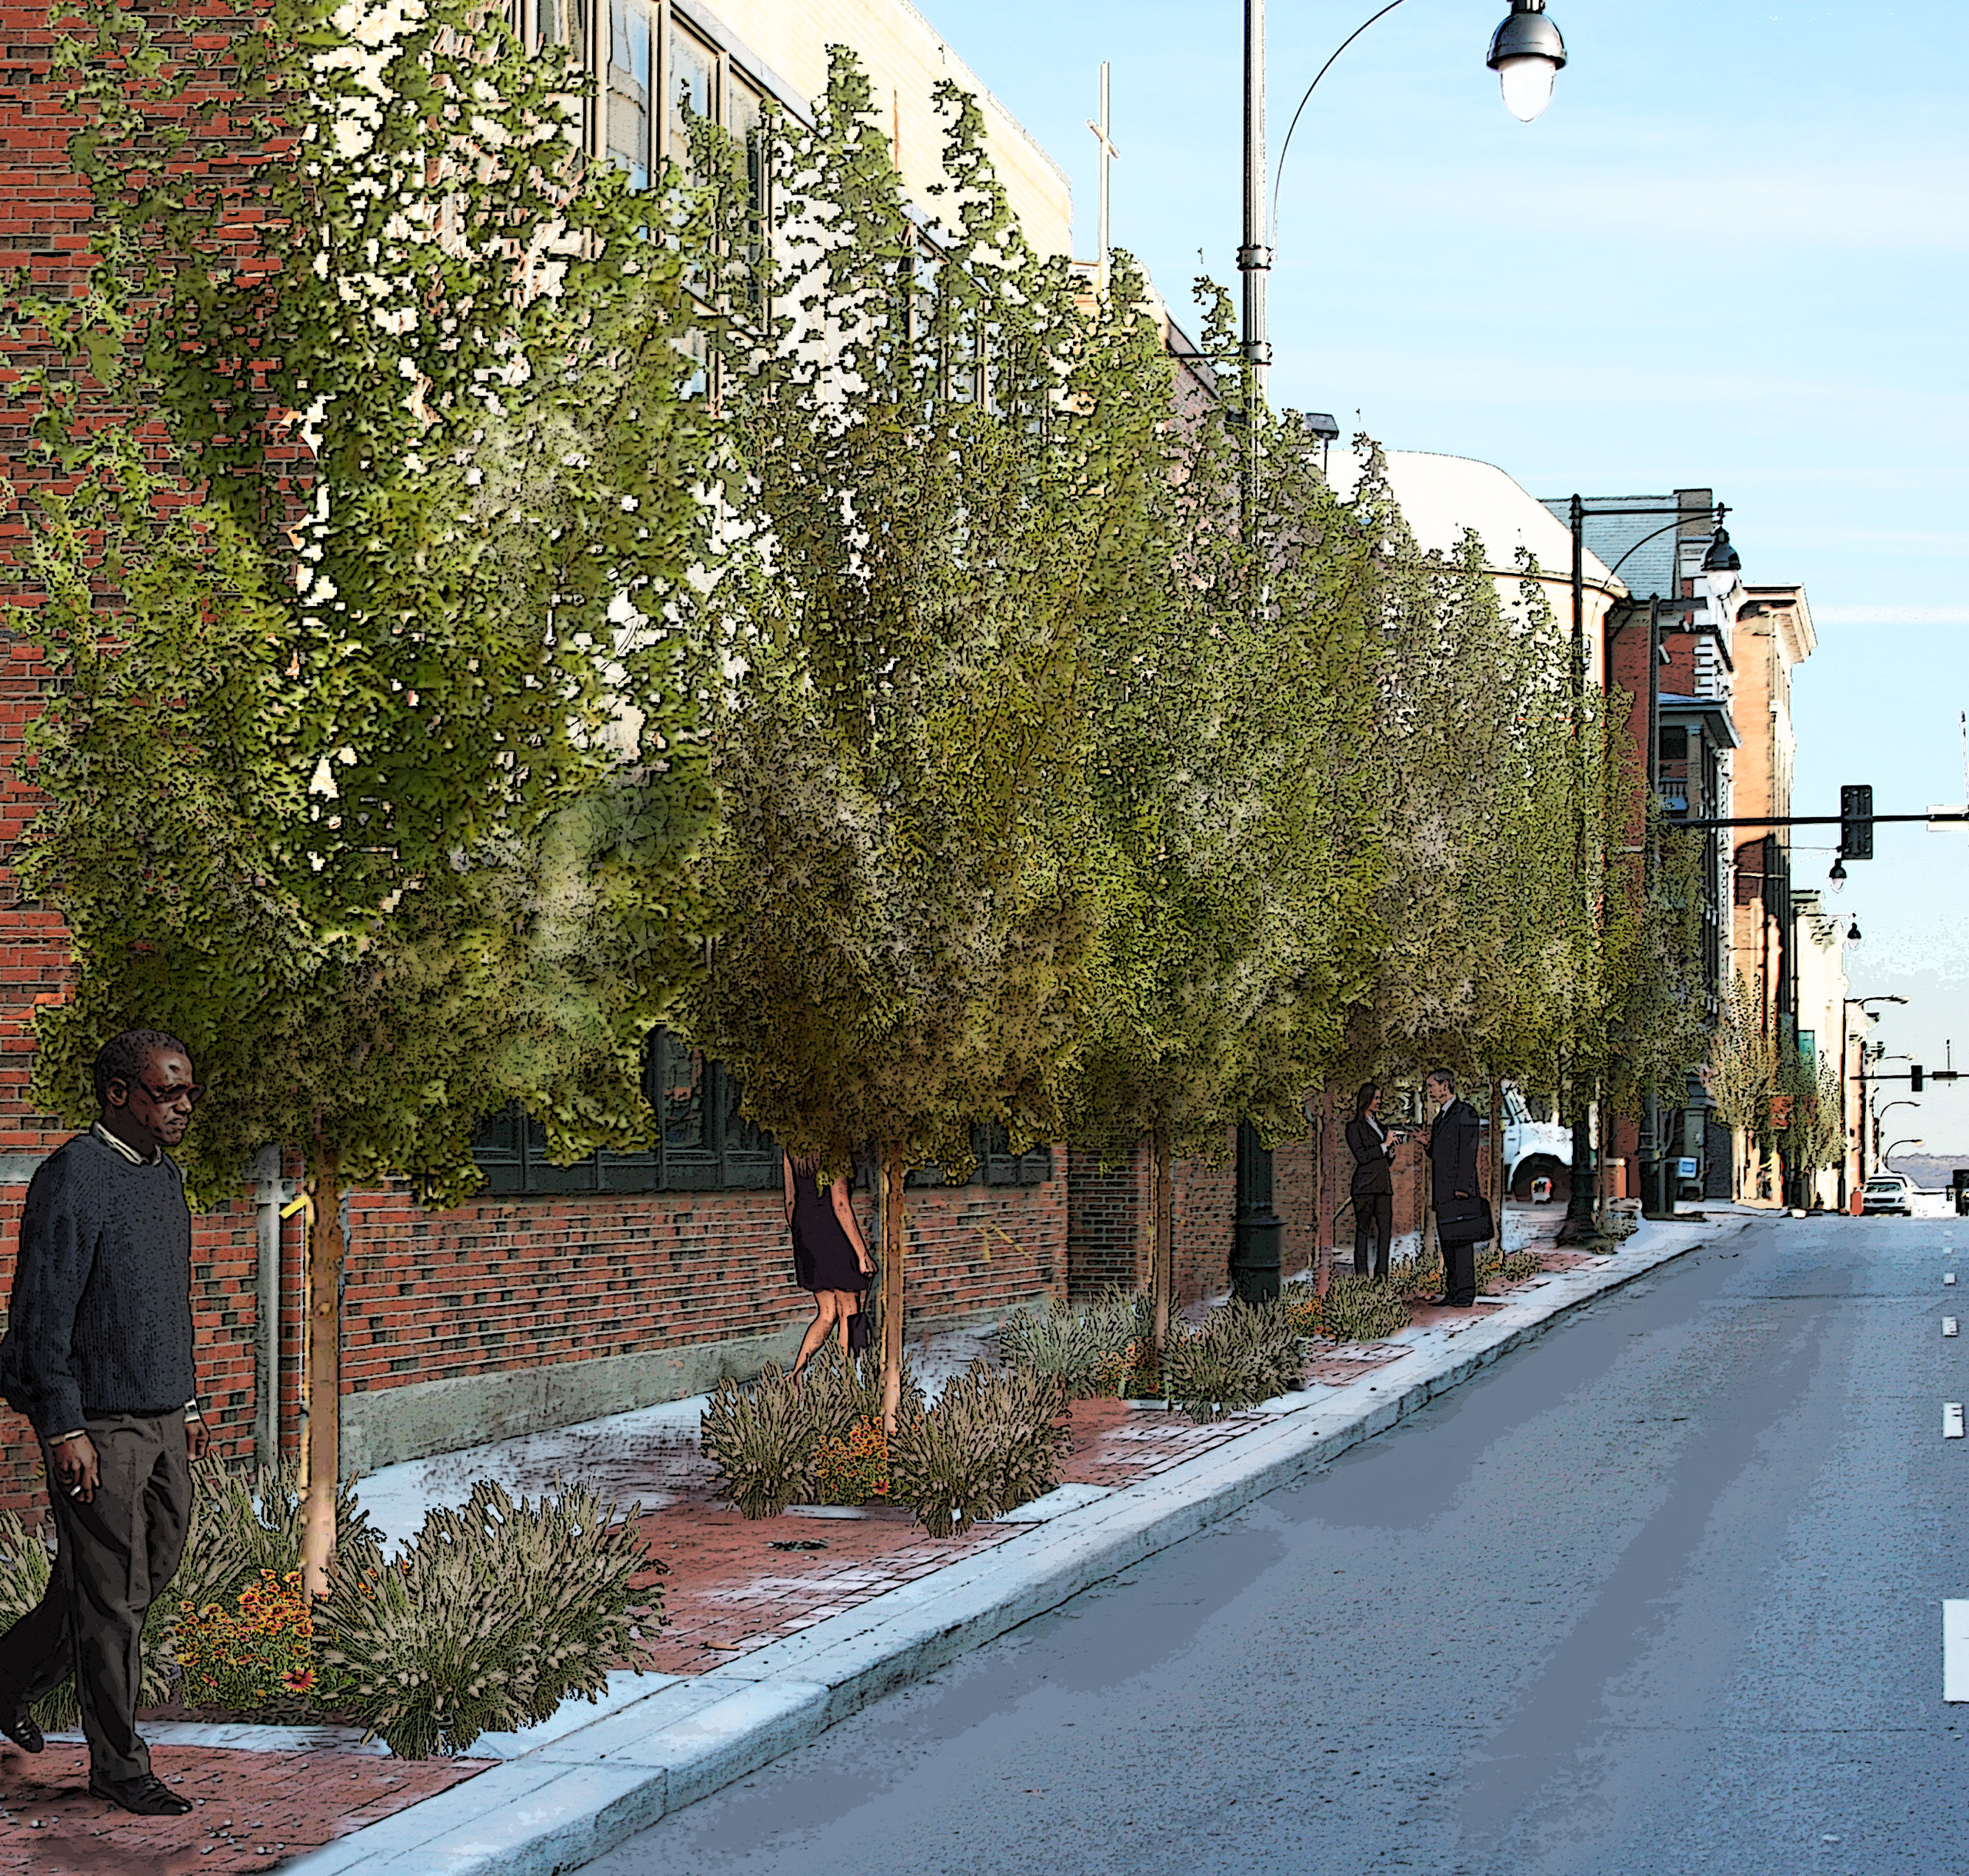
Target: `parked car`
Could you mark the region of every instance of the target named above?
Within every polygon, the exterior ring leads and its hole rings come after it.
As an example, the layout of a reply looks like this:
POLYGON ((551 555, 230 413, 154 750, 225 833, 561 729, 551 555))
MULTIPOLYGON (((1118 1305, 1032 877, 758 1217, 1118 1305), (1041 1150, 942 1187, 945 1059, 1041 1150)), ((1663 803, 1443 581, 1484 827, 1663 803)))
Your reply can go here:
POLYGON ((1913 1184, 1905 1175, 1884 1173, 1868 1178, 1862 1191, 1862 1215, 1912 1215, 1913 1184))

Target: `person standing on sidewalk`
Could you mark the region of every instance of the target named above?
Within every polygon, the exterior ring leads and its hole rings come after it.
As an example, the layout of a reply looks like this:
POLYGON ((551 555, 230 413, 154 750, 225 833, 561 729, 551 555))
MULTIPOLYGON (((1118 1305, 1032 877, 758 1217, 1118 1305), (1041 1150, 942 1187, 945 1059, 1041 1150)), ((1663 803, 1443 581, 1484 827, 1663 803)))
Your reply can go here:
POLYGON ((818 1185, 820 1156, 782 1155, 786 1214, 793 1242, 796 1283, 815 1297, 815 1313, 800 1346, 791 1373, 797 1380, 808 1360, 838 1328, 844 1360, 851 1353, 850 1327, 873 1275, 874 1264, 852 1207, 850 1181, 845 1175, 836 1178, 825 1193, 818 1185))
POLYGON ((1457 1097, 1453 1075, 1441 1068, 1430 1074, 1424 1085, 1428 1098, 1438 1104, 1438 1111, 1424 1144, 1431 1161, 1432 1194, 1444 1268, 1444 1301, 1450 1308, 1474 1308, 1476 1299, 1475 1243, 1451 1243, 1443 1236, 1442 1225, 1446 1213, 1458 1208, 1454 1201, 1468 1201, 1481 1197, 1477 1168, 1480 1124, 1474 1108, 1457 1097))
POLYGON ((192 1461, 205 1457, 210 1435, 197 1406, 190 1284, 191 1223, 181 1172, 165 1150, 182 1142, 200 1093, 185 1045, 163 1031, 135 1029, 105 1045, 93 1065, 101 1118, 49 1156, 35 1172, 24 1206, 7 1334, 0 1342, 0 1393, 30 1421, 42 1445, 59 1548, 43 1600, 0 1636, 0 1731, 31 1754, 43 1748, 31 1705, 73 1674, 90 1751, 90 1792, 138 1815, 182 1816, 194 1807, 155 1777, 135 1721, 145 1613, 176 1572, 191 1516, 192 1461))
POLYGON ((1395 1142, 1376 1118, 1381 1101, 1378 1087, 1370 1081, 1359 1089, 1354 1115, 1347 1123, 1344 1138, 1355 1162, 1349 1189, 1355 1220, 1354 1268, 1357 1275, 1370 1275, 1370 1237, 1373 1239, 1372 1274, 1384 1279, 1389 1273, 1393 1207, 1391 1167, 1395 1142))

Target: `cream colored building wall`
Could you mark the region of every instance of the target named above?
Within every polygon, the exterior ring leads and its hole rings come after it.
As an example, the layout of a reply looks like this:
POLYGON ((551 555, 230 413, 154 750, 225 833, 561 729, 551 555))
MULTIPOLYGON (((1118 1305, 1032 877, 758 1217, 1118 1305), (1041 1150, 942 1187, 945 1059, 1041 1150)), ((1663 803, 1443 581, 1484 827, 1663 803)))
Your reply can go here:
MULTIPOLYGON (((1387 476, 1404 518, 1422 548, 1451 553, 1464 530, 1474 530, 1483 544, 1485 565, 1508 612, 1519 610, 1522 577, 1515 558, 1520 548, 1536 557, 1544 595, 1558 628, 1568 634, 1571 626, 1571 536, 1568 528, 1501 468, 1474 459, 1418 451, 1386 452, 1387 476)), ((1590 549, 1584 555, 1582 618, 1588 686, 1597 691, 1603 685, 1603 629, 1614 601, 1627 595, 1625 586, 1590 549)), ((1353 487, 1361 465, 1351 452, 1334 452, 1331 465, 1334 483, 1344 492, 1353 487)))
POLYGON ((709 27, 715 36, 741 42, 803 95, 784 102, 802 106, 825 92, 830 45, 842 44, 855 51, 868 72, 878 110, 899 148, 900 167, 911 198, 927 210, 936 205, 928 189, 942 177, 943 121, 935 108, 932 91, 945 78, 978 97, 992 160, 1029 242, 1044 255, 1071 252, 1071 192, 1065 175, 1017 120, 982 85, 928 19, 904 0, 718 0, 715 6, 680 6, 679 15, 709 27))

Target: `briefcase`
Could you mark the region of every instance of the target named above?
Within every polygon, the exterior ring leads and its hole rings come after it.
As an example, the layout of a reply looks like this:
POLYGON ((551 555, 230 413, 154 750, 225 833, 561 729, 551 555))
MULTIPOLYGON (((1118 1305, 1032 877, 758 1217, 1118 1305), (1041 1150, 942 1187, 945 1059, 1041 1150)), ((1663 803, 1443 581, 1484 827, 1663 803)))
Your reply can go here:
POLYGON ((1447 1201, 1438 1207, 1438 1236, 1445 1245, 1458 1245, 1487 1241, 1496 1235, 1489 1202, 1481 1197, 1447 1201))

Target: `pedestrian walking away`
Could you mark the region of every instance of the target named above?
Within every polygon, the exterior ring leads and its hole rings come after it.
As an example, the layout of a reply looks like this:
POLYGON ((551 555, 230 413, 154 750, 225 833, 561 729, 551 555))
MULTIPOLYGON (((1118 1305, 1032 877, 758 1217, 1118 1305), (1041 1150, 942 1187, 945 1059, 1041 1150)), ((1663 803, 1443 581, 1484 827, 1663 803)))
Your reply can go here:
POLYGON ((90 1792, 140 1815, 183 1815, 193 1805, 155 1778, 136 1722, 144 1616, 178 1569, 192 1501, 190 1463, 205 1456, 210 1434, 197 1405, 190 1288, 191 1224, 181 1172, 165 1150, 181 1144, 201 1093, 185 1045, 163 1031, 133 1029, 105 1044, 95 1061, 97 1122, 49 1155, 32 1176, 24 1207, 7 1332, 0 1343, 0 1393, 31 1422, 42 1451, 59 1548, 42 1601, 0 1636, 0 1731, 31 1754, 44 1746, 31 1706, 73 1674, 90 1754, 90 1792))
POLYGON ((1425 1085, 1428 1098, 1439 1107, 1424 1145, 1431 1161, 1431 1193, 1444 1268, 1444 1301, 1454 1308, 1475 1307, 1477 1244, 1487 1241, 1488 1235, 1463 1241, 1457 1228, 1482 1201, 1477 1167, 1480 1124, 1474 1108, 1457 1096, 1454 1078, 1448 1071, 1440 1068, 1430 1073, 1425 1085))
POLYGON ((785 1205, 794 1251, 795 1281, 815 1296, 815 1315, 803 1338, 792 1371, 796 1378, 831 1332, 838 1332, 844 1358, 851 1349, 851 1330, 874 1271, 873 1261, 852 1208, 851 1180, 845 1175, 835 1178, 824 1193, 819 1186, 820 1155, 782 1155, 785 1205))
POLYGON ((1358 1275, 1370 1274, 1370 1241, 1372 1238, 1372 1274, 1384 1278, 1389 1274, 1393 1205, 1391 1166, 1398 1136, 1391 1135, 1377 1118, 1381 1100, 1378 1085, 1369 1081, 1359 1088, 1354 1116, 1346 1124, 1345 1140, 1355 1162, 1350 1189, 1355 1221, 1354 1268, 1358 1275))

